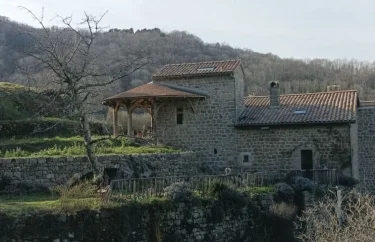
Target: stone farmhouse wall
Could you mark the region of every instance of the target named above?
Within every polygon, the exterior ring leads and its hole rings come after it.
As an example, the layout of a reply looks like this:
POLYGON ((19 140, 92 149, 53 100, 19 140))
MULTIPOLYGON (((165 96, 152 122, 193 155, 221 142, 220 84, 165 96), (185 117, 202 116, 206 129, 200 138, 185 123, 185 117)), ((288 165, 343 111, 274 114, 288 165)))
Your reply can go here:
MULTIPOLYGON (((13 184, 23 182, 41 184, 51 186, 62 184, 69 180, 76 172, 82 176, 90 172, 91 168, 87 157, 52 157, 50 158, 24 158, 0 159, 0 177, 5 176, 10 177, 13 184)), ((105 168, 114 168, 118 169, 119 178, 162 176, 171 176, 194 175, 199 174, 199 166, 195 154, 190 151, 185 153, 167 154, 154 154, 122 155, 100 156, 98 158, 105 168)))
POLYGON ((360 183, 359 186, 361 190, 373 193, 375 193, 375 107, 363 107, 358 109, 357 113, 358 131, 358 170, 360 183))
MULTIPOLYGON (((255 222, 262 214, 256 211, 267 208, 249 206, 239 207, 235 205, 224 207, 213 200, 202 201, 197 200, 189 202, 175 202, 157 207, 152 207, 148 205, 126 205, 100 211, 82 211, 74 215, 67 216, 63 214, 26 216, 22 218, 8 218, 0 216, 0 241, 18 241, 22 242, 31 241, 59 242, 112 241, 140 242, 157 241, 154 236, 159 233, 164 241, 188 242, 198 241, 232 242, 239 241, 256 241, 256 226, 263 226, 255 222), (154 232, 160 229, 160 233, 154 232)), ((263 197, 256 202, 269 206, 273 203, 272 194, 263 197)))
POLYGON ((338 125, 290 126, 276 127, 270 126, 269 129, 261 129, 261 127, 255 127, 243 129, 237 129, 236 135, 237 139, 237 154, 246 153, 250 154, 250 163, 244 164, 240 158, 238 164, 248 169, 255 171, 266 171, 282 169, 301 169, 301 150, 308 149, 313 151, 313 162, 314 168, 318 168, 322 166, 344 170, 349 175, 351 175, 351 161, 350 126, 346 124, 344 125, 338 125))
POLYGON ((165 102, 160 108, 157 114, 157 135, 162 143, 188 149, 197 153, 203 162, 209 165, 223 167, 234 164, 236 160, 235 143, 235 133, 234 124, 241 107, 239 103, 243 103, 243 98, 244 94, 243 87, 243 78, 225 77, 212 77, 192 79, 193 78, 162 81, 166 84, 172 84, 193 89, 204 91, 210 96, 206 98, 198 100, 191 100, 192 107, 187 100, 165 102), (176 107, 183 107, 184 111, 183 124, 176 124, 176 107))

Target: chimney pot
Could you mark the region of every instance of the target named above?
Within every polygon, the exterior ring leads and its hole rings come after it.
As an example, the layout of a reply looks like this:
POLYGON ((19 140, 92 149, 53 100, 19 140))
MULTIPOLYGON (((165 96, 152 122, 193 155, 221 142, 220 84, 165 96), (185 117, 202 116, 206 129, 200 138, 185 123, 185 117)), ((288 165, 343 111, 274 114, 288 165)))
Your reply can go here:
POLYGON ((279 83, 276 81, 272 81, 270 84, 270 108, 278 108, 280 105, 280 98, 279 87, 279 83))

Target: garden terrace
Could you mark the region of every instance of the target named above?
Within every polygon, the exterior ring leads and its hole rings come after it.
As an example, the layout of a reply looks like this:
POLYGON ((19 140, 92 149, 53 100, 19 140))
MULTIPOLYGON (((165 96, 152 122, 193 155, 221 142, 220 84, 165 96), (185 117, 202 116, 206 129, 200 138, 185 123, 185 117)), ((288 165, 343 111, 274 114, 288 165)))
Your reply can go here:
MULTIPOLYGON (((0 157, 4 158, 25 157, 42 157, 65 156, 82 156, 87 154, 83 143, 83 138, 78 136, 66 137, 60 137, 56 137, 11 139, 0 139, 0 157)), ((110 139, 104 140, 95 144, 94 149, 97 154, 130 154, 153 153, 172 153, 180 151, 169 147, 165 147, 146 145, 141 145, 124 137, 120 137, 116 139, 110 139)), ((93 136, 94 140, 105 138, 108 136, 93 136)))

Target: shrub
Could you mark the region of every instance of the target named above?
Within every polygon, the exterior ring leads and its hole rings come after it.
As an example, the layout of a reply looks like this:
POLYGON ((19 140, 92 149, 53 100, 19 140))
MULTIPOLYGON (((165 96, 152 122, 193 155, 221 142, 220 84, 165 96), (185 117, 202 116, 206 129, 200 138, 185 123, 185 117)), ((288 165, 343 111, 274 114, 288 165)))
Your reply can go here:
POLYGON ((280 202, 282 203, 274 204, 270 207, 270 212, 282 218, 289 219, 293 219, 295 215, 297 210, 296 206, 292 204, 288 204, 284 202, 280 202))
POLYGON ((59 207, 62 213, 73 214, 79 210, 88 209, 94 209, 99 208, 102 202, 97 192, 97 186, 91 183, 86 181, 87 182, 82 182, 70 187, 68 186, 60 186, 55 188, 55 192, 56 190, 60 196, 60 205, 59 207))
POLYGON ((355 178, 343 175, 342 175, 338 177, 338 181, 339 185, 351 188, 360 183, 359 182, 356 178, 355 180, 355 178))
POLYGON ((235 189, 230 188, 227 184, 219 183, 214 183, 211 189, 210 194, 218 199, 219 202, 226 207, 232 207, 241 208, 248 204, 249 198, 246 194, 239 191, 235 189))
POLYGON ((164 196, 168 198, 178 202, 187 201, 191 201, 193 197, 193 194, 188 183, 184 182, 176 182, 165 188, 164 189, 164 196))
POLYGON ((285 183, 277 183, 275 186, 275 193, 276 199, 274 200, 278 201, 277 200, 291 203, 292 201, 293 203, 295 193, 292 187, 285 183))
POLYGON ((293 187, 296 192, 308 191, 311 192, 314 190, 315 190, 315 185, 310 179, 299 176, 296 176, 290 179, 291 183, 290 185, 293 187))
POLYGON ((223 183, 214 183, 210 188, 210 192, 209 190, 210 195, 214 196, 215 197, 216 197, 223 191, 227 189, 229 189, 228 185, 223 183))
POLYGON ((247 195, 245 194, 233 189, 227 188, 218 193, 218 200, 224 204, 226 206, 237 208, 242 208, 247 205, 247 204, 249 200, 247 195))

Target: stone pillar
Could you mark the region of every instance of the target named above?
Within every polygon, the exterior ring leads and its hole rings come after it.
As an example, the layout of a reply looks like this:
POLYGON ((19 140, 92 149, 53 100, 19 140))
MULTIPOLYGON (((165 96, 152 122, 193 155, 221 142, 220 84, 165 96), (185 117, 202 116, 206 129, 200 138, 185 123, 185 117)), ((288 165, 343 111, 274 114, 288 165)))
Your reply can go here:
MULTIPOLYGON (((351 158, 352 168, 351 166, 352 177, 356 179, 359 179, 359 171, 358 152, 358 124, 356 123, 352 123, 354 124, 350 124, 350 134, 351 154, 351 158)), ((357 117, 357 121, 358 123, 358 119, 357 117)), ((358 110, 357 113, 358 115, 358 110)))

